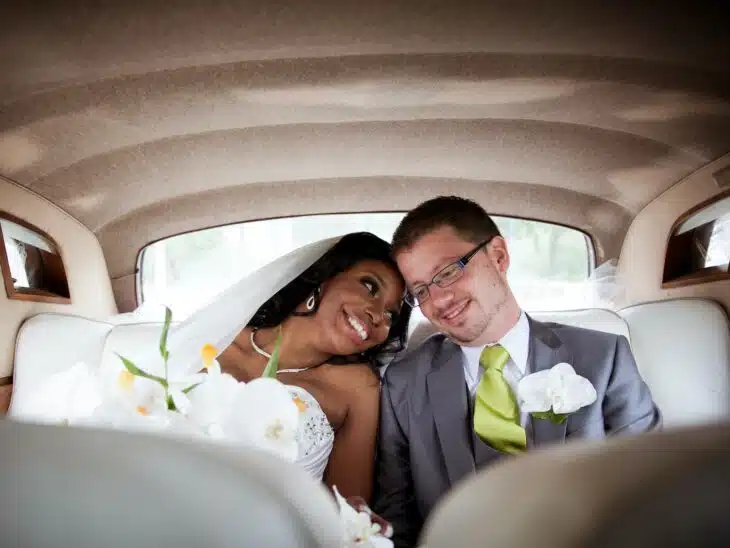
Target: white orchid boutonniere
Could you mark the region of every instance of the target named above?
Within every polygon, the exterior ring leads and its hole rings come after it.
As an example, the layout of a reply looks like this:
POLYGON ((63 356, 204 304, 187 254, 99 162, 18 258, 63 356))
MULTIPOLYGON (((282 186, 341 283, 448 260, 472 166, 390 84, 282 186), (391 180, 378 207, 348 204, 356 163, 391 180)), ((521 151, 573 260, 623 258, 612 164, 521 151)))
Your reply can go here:
POLYGON ((549 420, 556 424, 561 424, 567 419, 568 415, 587 405, 594 403, 597 397, 596 390, 588 379, 577 374, 570 364, 561 362, 549 369, 537 372, 523 377, 518 384, 518 397, 521 410, 532 414, 534 418, 549 420))

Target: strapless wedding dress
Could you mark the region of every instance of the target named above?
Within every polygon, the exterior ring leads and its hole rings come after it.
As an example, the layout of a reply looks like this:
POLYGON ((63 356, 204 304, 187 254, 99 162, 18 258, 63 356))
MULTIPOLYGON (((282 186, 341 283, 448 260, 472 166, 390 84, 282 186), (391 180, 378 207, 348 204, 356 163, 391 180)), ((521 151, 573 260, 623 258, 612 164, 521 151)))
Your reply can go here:
POLYGON ((326 415, 317 401, 309 392, 298 386, 286 385, 300 410, 299 419, 299 428, 297 434, 298 455, 295 464, 301 467, 315 479, 322 480, 334 442, 334 431, 326 415))

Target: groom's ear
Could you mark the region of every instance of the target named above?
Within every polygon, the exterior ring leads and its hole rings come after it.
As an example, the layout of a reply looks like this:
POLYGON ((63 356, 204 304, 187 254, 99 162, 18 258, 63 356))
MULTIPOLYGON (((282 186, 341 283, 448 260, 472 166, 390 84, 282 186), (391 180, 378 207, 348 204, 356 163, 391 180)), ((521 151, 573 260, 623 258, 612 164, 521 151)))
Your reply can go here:
POLYGON ((487 252, 496 269, 505 276, 510 263, 510 257, 506 241, 502 236, 497 236, 492 239, 487 249, 487 252))

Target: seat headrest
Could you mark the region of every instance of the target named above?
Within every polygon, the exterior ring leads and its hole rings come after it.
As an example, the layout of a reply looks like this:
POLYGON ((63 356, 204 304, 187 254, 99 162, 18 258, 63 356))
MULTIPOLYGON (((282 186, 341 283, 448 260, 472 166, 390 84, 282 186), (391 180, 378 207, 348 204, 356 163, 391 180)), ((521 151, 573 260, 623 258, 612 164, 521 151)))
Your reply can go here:
POLYGON ((422 542, 429 548, 482 548, 487 534, 489 543, 500 548, 590 548, 664 547, 730 546, 730 522, 727 518, 730 496, 726 481, 730 474, 730 421, 711 424, 600 441, 580 442, 547 448, 501 462, 464 481, 446 496, 432 513, 424 528, 422 542))
POLYGON ((22 324, 17 335, 13 373, 13 392, 8 415, 12 417, 26 416, 26 406, 30 404, 39 388, 54 374, 71 368, 78 362, 84 362, 92 366, 100 363, 106 340, 113 327, 110 323, 88 319, 80 316, 55 313, 42 313, 31 317, 22 324))
POLYGON ((0 423, 0 489, 6 501, 5 510, 0 513, 0 531, 19 546, 94 548, 101 546, 110 548, 204 546, 240 548, 282 547, 341 548, 343 533, 336 504, 324 487, 297 466, 260 451, 128 432, 18 423, 3 419, 0 423))
POLYGON ((730 416, 730 325, 724 309, 717 303, 709 299, 683 298, 641 304, 623 309, 620 313, 629 325, 633 352, 642 375, 650 386, 654 400, 662 411, 665 425, 675 426, 696 424, 730 416))

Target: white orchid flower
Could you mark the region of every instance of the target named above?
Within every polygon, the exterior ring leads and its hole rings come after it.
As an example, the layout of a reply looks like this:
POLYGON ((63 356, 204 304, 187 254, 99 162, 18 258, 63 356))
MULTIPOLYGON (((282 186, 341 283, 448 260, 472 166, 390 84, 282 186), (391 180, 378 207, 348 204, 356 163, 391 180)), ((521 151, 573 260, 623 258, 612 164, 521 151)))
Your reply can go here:
POLYGON ((128 426, 135 428, 139 426, 149 425, 151 428, 157 422, 167 409, 164 389, 160 384, 152 380, 136 376, 128 371, 121 365, 117 368, 110 368, 103 372, 99 376, 100 393, 102 402, 93 414, 91 422, 100 422, 115 427, 124 428, 128 426))
POLYGON ((100 422, 110 424, 124 424, 127 418, 136 424, 138 417, 158 416, 160 410, 166 410, 165 389, 156 381, 135 375, 126 369, 122 361, 112 361, 102 365, 96 374, 101 404, 95 411, 90 422, 100 422))
POLYGON ((210 437, 216 439, 224 438, 223 423, 233 403, 239 383, 232 375, 222 372, 219 362, 216 360, 217 350, 213 345, 205 344, 201 350, 201 355, 203 366, 207 372, 203 377, 202 381, 189 391, 188 396, 190 404, 187 413, 188 418, 210 437))
POLYGON ((167 391, 159 382, 130 373, 120 361, 119 365, 112 373, 112 386, 125 388, 125 379, 129 384, 133 384, 135 393, 142 394, 148 405, 150 394, 154 395, 155 400, 160 399, 167 406, 167 402, 165 398, 165 392, 171 398, 176 410, 185 415, 191 407, 187 392, 205 380, 206 375, 201 373, 191 373, 188 369, 170 368, 166 371, 163 363, 145 364, 141 369, 147 373, 166 380, 167 384, 167 391))
POLYGON ((173 401, 176 409, 181 413, 185 415, 190 411, 191 404, 187 391, 189 390, 193 391, 195 386, 203 383, 206 379, 206 374, 191 374, 184 372, 178 373, 168 372, 168 394, 173 401))
POLYGON ((200 437, 204 433, 182 413, 168 409, 164 388, 158 382, 131 374, 126 369, 119 372, 115 379, 105 379, 105 386, 102 392, 102 403, 86 422, 92 425, 99 425, 127 431, 143 431, 178 437, 200 437))
POLYGON ((245 384, 237 383, 230 405, 221 421, 223 437, 233 442, 249 444, 274 453, 287 460, 294 461, 298 455, 297 433, 299 422, 299 410, 286 386, 278 380, 269 378, 257 378, 245 384))
POLYGON ((52 376, 38 388, 23 414, 31 419, 65 424, 113 426, 139 422, 142 418, 156 413, 159 401, 164 401, 164 390, 155 382, 132 375, 120 364, 118 368, 93 369, 81 362, 68 369, 52 376))
POLYGON ((545 412, 551 411, 558 415, 572 413, 585 406, 592 404, 598 396, 595 389, 588 379, 577 374, 570 364, 561 362, 549 369, 537 372, 523 377, 518 384, 518 397, 521 410, 528 413, 545 412))
POLYGON ((220 372, 220 367, 216 368, 211 368, 203 381, 188 393, 190 405, 186 415, 192 422, 197 425, 212 438, 222 438, 225 420, 233 405, 238 392, 238 386, 244 384, 238 382, 235 378, 228 374, 220 372))
POLYGON ((210 375, 221 375, 221 370, 220 365, 216 359, 218 354, 216 347, 210 344, 205 344, 200 351, 204 369, 205 368, 210 375))

